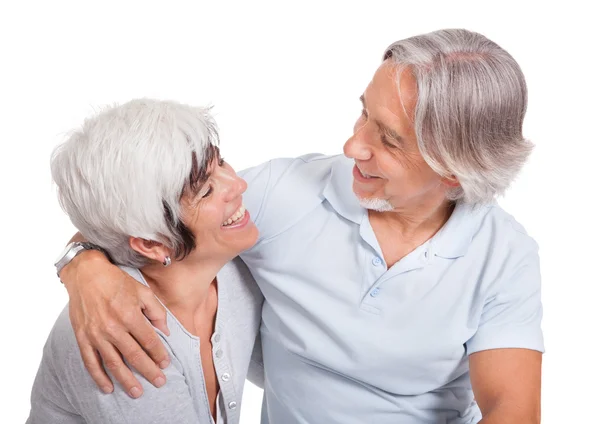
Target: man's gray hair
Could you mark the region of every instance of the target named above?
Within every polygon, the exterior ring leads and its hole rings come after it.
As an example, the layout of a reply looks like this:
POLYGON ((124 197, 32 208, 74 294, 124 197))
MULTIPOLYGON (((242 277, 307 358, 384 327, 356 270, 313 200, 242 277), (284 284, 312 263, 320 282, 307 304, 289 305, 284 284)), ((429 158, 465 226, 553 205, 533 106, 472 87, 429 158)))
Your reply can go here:
MULTIPOLYGON (((514 58, 496 44, 480 34, 462 29, 448 29, 417 36, 393 43, 385 52, 383 60, 391 59, 397 66, 399 71, 406 69, 414 74, 418 87, 418 96, 413 119, 419 148, 425 160, 433 170, 443 177, 456 176, 461 186, 448 191, 448 197, 452 200, 460 200, 473 204, 488 202, 505 191, 516 176, 526 161, 533 147, 532 143, 522 137, 522 126, 527 104, 527 90, 524 75, 514 58)), ((398 84, 401 72, 397 72, 398 84)))
POLYGON ((180 201, 185 190, 201 184, 210 161, 218 152, 218 136, 216 126, 207 108, 193 107, 173 102, 144 99, 137 99, 122 105, 108 108, 85 120, 81 129, 74 131, 65 142, 56 148, 51 158, 51 173, 58 190, 59 203, 83 236, 106 249, 115 263, 139 268, 148 263, 147 259, 129 247, 129 236, 137 237, 162 243, 175 251, 177 256, 184 256, 195 246, 193 236, 181 221, 180 201))

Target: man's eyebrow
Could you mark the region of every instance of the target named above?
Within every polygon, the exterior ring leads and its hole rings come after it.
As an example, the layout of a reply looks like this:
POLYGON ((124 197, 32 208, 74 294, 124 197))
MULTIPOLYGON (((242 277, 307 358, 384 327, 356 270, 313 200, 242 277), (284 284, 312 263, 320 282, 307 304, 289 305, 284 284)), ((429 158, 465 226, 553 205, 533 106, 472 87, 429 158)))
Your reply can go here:
MULTIPOLYGON (((397 132, 383 124, 382 122, 376 119, 374 120, 380 131, 384 133, 399 143, 403 143, 403 139, 397 132)), ((364 110, 365 108, 366 111, 366 106, 365 97, 363 93, 359 98, 362 104, 364 110)))

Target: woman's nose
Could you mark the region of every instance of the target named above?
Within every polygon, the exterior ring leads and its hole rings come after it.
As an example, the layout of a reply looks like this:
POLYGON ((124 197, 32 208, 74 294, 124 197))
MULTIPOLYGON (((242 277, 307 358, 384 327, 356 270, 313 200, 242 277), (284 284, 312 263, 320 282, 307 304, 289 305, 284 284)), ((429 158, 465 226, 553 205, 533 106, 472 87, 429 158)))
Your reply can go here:
POLYGON ((224 186, 224 196, 223 200, 226 202, 232 201, 238 198, 245 192, 247 188, 247 184, 245 180, 241 178, 232 170, 226 170, 223 172, 221 181, 224 186))

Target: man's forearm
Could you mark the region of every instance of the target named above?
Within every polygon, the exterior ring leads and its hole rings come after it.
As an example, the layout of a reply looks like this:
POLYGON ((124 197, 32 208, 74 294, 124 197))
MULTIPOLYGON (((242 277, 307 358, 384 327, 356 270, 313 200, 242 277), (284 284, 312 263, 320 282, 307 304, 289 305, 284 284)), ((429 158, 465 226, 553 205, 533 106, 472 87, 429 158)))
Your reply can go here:
POLYGON ((539 414, 527 414, 513 409, 499 407, 484 415, 483 419, 478 424, 504 424, 508 423, 531 424, 538 424, 541 422, 541 418, 539 414))
MULTIPOLYGON (((96 250, 87 250, 79 254, 69 263, 62 269, 59 275, 60 279, 68 290, 69 288, 68 284, 71 282, 76 280, 75 275, 77 271, 77 266, 82 259, 89 260, 87 259, 92 259, 104 261, 109 261, 104 254, 96 250)), ((77 232, 71 239, 68 243, 75 242, 86 242, 87 240, 82 236, 80 232, 77 232)))

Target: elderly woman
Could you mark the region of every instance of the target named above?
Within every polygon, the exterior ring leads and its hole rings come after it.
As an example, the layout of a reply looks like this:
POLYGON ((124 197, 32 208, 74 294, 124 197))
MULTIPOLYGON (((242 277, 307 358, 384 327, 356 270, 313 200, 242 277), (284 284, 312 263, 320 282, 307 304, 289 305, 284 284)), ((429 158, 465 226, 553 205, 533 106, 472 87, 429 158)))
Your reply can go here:
MULTIPOLYGON (((261 234, 257 244, 241 255, 265 296, 261 329, 265 385, 263 423, 327 423, 361 424, 367 423, 539 423, 542 338, 538 246, 515 220, 493 200, 504 192, 524 164, 533 146, 521 134, 527 99, 526 81, 516 61, 504 50, 482 35, 464 30, 443 30, 398 41, 385 50, 383 62, 360 97, 363 109, 344 148, 345 157, 310 155, 295 159, 277 159, 242 173, 250 188, 243 196, 261 234)), ((167 355, 151 337, 150 324, 141 322, 143 316, 137 282, 127 279, 98 252, 88 252, 79 256, 60 273, 72 300, 71 311, 83 356, 90 358, 89 369, 99 386, 112 384, 93 355, 95 350, 118 371, 117 380, 128 389, 140 387, 116 352, 122 352, 126 359, 145 358, 141 373, 152 381, 160 371, 138 346, 118 340, 132 333, 158 364, 167 355), (122 303, 110 301, 125 292, 122 303)), ((163 322, 160 307, 144 311, 155 323, 163 322)))
MULTIPOLYGON (((260 320, 261 294, 244 264, 233 258, 256 243, 258 232, 241 201, 247 185, 219 155, 217 132, 208 110, 174 103, 149 100, 136 100, 108 109, 90 119, 55 151, 52 160, 52 172, 61 204, 73 223, 88 240, 106 253, 135 284, 150 289, 166 309, 167 328, 156 330, 162 344, 170 354, 171 363, 154 383, 162 390, 144 382, 145 397, 134 400, 120 388, 110 396, 101 392, 87 372, 72 329, 67 308, 60 315, 45 345, 43 357, 32 391, 32 408, 28 423, 238 423, 240 401, 260 320)), ((125 291, 111 298, 115 304, 127 301, 125 291)), ((79 243, 69 249, 84 250, 91 246, 79 243)), ((108 371, 119 372, 112 363, 104 362, 108 371)), ((133 347, 133 337, 118 338, 133 347)), ((130 358, 133 366, 140 359, 130 358)), ((255 373, 260 380, 262 369, 255 373)))

